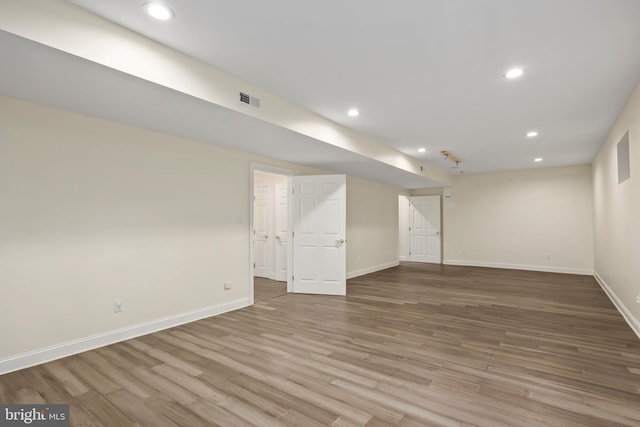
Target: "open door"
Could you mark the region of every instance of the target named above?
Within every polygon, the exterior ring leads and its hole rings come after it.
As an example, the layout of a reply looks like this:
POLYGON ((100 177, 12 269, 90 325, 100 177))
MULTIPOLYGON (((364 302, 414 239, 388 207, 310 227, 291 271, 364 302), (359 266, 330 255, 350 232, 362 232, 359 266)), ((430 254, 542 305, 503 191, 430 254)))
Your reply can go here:
POLYGON ((293 292, 298 293, 337 295, 346 295, 346 175, 323 175, 319 176, 293 176, 293 238, 292 242, 293 256, 293 292))

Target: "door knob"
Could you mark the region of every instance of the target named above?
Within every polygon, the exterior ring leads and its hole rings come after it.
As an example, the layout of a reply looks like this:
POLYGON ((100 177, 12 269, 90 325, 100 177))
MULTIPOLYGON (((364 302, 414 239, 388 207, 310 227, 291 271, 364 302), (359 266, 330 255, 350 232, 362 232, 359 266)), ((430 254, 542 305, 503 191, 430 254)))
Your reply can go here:
POLYGON ((345 242, 345 240, 344 239, 340 239, 335 241, 336 247, 338 247, 342 246, 345 242))

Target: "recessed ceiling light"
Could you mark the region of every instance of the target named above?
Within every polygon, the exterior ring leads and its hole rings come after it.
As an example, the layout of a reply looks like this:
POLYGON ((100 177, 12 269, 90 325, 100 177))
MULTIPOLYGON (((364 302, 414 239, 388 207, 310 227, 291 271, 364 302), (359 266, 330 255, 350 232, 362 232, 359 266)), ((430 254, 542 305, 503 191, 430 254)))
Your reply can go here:
POLYGON ((537 162, 542 162, 543 160, 543 158, 539 157, 537 158, 535 158, 534 161, 537 162))
POLYGON ((351 109, 348 111, 348 115, 351 117, 354 117, 359 116, 360 112, 359 110, 355 109, 351 109))
POLYGON ((520 77, 524 74, 524 71, 520 68, 515 68, 508 70, 505 75, 506 78, 510 79, 514 79, 520 77))
POLYGON ((529 138, 533 138, 538 136, 538 132, 536 131, 530 131, 525 135, 529 138))
POLYGON ((418 152, 423 153, 427 151, 427 149, 425 148, 420 148, 419 147, 418 152))
POLYGON ((143 5, 143 9, 147 14, 156 19, 161 20, 168 20, 174 17, 174 13, 171 9, 164 5, 160 3, 147 3, 143 5))

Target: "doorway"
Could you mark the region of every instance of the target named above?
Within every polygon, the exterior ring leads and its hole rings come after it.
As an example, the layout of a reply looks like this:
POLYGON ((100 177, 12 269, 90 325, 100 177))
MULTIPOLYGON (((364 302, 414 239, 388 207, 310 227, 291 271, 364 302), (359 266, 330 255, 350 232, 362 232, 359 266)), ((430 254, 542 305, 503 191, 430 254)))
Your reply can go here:
MULTIPOLYGON (((275 288, 281 288, 286 282, 286 291, 291 292, 291 286, 289 272, 289 266, 291 262, 291 252, 289 247, 290 235, 290 221, 291 213, 289 200, 291 196, 290 190, 292 171, 259 164, 250 164, 251 211, 249 232, 250 236, 250 295, 251 303, 255 302, 256 290, 256 285, 262 287, 271 285, 275 288)), ((262 293, 270 294, 269 289, 261 289, 262 293)))
POLYGON ((250 246, 249 266, 250 278, 250 302, 254 304, 256 281, 261 286, 266 281, 281 282, 286 281, 286 292, 334 295, 346 295, 346 175, 296 175, 293 171, 255 164, 250 164, 250 222, 249 226, 250 246))
MULTIPOLYGON (((259 281, 261 287, 269 286, 270 281, 287 282, 289 239, 289 176, 256 170, 253 175, 253 225, 252 236, 254 291, 255 292, 255 278, 268 279, 259 281)), ((280 285, 273 283, 274 287, 280 285)))
POLYGON ((411 197, 400 195, 399 200, 399 220, 400 228, 399 232, 400 242, 399 259, 406 261, 432 263, 441 263, 441 209, 440 196, 415 196, 411 197))
POLYGON ((288 177, 281 175, 256 171, 254 175, 254 218, 253 239, 254 261, 254 277, 260 277, 278 281, 287 281, 288 262, 287 257, 288 243, 288 177))

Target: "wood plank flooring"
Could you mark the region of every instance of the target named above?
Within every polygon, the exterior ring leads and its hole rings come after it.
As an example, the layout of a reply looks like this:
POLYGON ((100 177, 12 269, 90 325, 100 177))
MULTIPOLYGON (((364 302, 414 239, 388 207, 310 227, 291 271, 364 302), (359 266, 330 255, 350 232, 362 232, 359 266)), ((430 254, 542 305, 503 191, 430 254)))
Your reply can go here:
POLYGON ((348 281, 348 297, 283 294, 267 281, 256 281, 256 302, 254 306, 6 375, 0 377, 0 403, 71 403, 71 426, 369 426, 374 427, 457 426, 640 426, 640 342, 592 277, 530 272, 409 263, 348 281))
POLYGON ((254 280, 254 297, 255 301, 260 301, 277 297, 287 294, 287 286, 286 282, 281 282, 267 279, 263 278, 255 277, 254 280))

